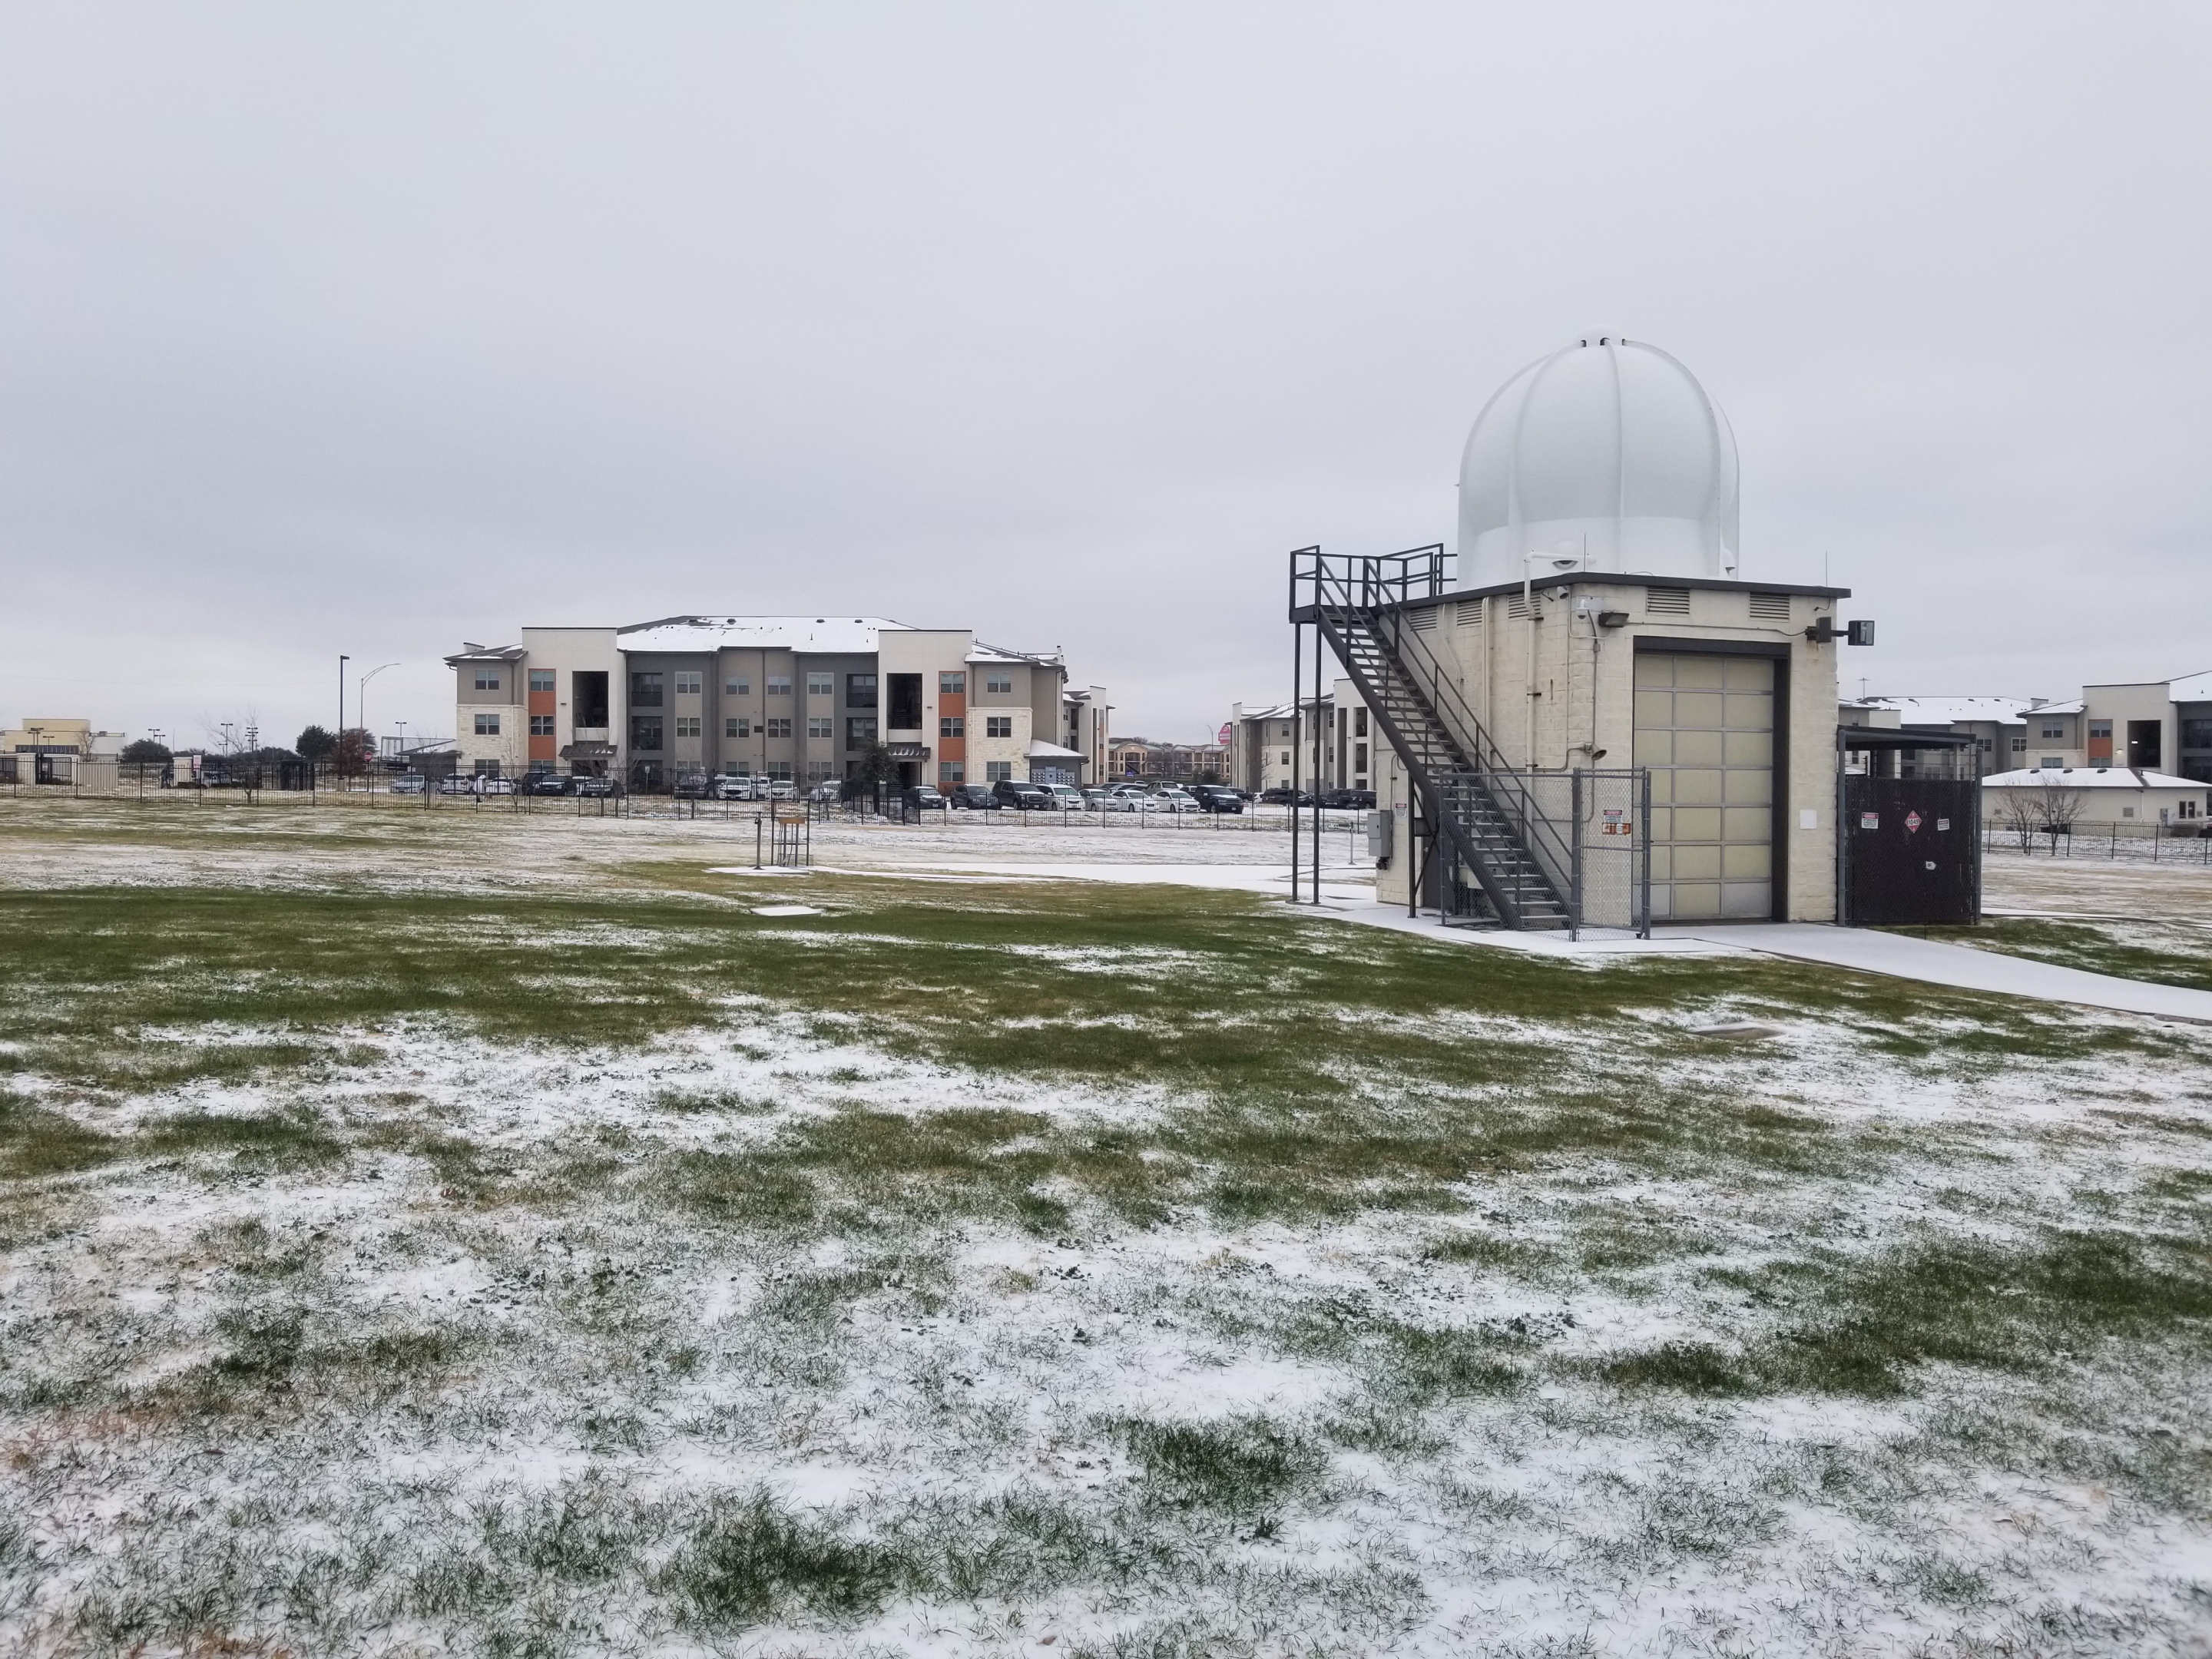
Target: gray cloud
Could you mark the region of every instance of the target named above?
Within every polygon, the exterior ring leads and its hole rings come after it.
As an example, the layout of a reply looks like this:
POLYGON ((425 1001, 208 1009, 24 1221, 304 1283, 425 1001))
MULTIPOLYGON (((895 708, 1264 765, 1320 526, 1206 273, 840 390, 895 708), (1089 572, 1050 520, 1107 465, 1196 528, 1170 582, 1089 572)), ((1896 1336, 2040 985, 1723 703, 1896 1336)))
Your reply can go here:
POLYGON ((331 712, 336 653, 385 662, 371 714, 444 730, 452 716, 441 653, 540 621, 637 618, 684 610, 872 611, 1070 653, 1077 676, 1113 685, 1120 730, 1194 737, 1237 698, 1284 691, 1283 553, 1304 542, 1376 551, 1449 536, 1457 449, 1482 399, 1520 363, 1589 326, 1656 341, 1688 362, 1729 410, 1742 447, 1746 571, 1850 584, 1884 641, 1846 665, 1889 690, 2063 694, 2081 682, 2212 667, 2205 632, 2212 354, 2198 316, 2212 232, 2212 40, 2191 7, 1526 8, 116 8, 70 5, 0 13, 0 714, 89 713, 109 726, 182 732, 252 709, 280 737, 331 712))

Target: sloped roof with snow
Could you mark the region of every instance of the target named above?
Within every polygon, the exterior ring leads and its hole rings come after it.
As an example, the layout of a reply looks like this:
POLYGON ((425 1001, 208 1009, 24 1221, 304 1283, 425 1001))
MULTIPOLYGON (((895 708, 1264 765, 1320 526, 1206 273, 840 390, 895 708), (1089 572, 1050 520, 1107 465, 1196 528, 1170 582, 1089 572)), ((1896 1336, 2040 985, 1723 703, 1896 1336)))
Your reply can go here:
POLYGON ((884 632, 915 632, 910 625, 879 617, 685 616, 617 629, 617 647, 630 653, 705 653, 728 648, 761 648, 811 653, 873 653, 884 632))
POLYGON ((1861 700, 1861 706, 1895 709, 1905 726, 1942 726, 1970 721, 2018 722, 2030 711, 2030 699, 1998 696, 1870 696, 1861 700))
POLYGON ((2031 769, 1990 775, 1980 780, 1984 789, 2016 787, 2115 788, 2131 790, 2173 788, 2205 792, 2212 784, 2160 773, 2121 767, 2119 768, 2031 769))
POLYGON ((2175 678, 2168 683, 2168 696, 2170 700, 2176 702, 2212 702, 2212 670, 2175 678))

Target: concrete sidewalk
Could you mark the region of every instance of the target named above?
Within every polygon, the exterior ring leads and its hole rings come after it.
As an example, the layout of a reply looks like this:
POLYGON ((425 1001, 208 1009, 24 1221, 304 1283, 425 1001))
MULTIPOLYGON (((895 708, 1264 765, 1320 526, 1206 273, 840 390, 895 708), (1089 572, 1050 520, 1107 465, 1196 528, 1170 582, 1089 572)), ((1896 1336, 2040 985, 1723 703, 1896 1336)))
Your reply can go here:
POLYGON ((1789 958, 1950 987, 2212 1024, 2212 993, 2128 980, 1955 945, 1869 929, 1821 925, 1750 923, 1705 927, 1662 927, 1654 936, 1726 945, 1789 958))

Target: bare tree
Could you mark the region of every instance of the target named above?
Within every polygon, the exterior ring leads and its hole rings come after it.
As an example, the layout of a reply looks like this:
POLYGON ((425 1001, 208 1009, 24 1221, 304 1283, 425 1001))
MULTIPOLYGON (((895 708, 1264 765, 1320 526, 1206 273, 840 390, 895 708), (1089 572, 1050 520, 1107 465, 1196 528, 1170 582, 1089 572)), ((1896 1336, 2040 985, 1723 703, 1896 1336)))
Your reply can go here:
POLYGON ((2070 835, 2086 805, 2084 791, 2064 784, 2057 775, 2045 775, 2040 780, 2032 798, 2034 814, 2040 830, 2051 836, 2070 835))
POLYGON ((2002 790, 2000 821, 2016 841, 2019 850, 2025 854, 2031 850, 2033 839, 2040 825, 2037 801, 2027 790, 2015 787, 2002 790))

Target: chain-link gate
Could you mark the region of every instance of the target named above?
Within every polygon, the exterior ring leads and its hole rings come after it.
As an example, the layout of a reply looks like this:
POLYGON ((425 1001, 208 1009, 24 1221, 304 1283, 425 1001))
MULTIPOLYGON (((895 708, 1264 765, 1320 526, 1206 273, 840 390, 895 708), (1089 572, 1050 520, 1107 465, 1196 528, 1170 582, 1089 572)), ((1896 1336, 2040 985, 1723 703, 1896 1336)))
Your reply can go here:
MULTIPOLYGON (((1513 803, 1512 816, 1522 842, 1567 902, 1565 927, 1573 940, 1589 930, 1650 937, 1651 785, 1649 769, 1499 774, 1492 798, 1513 803)), ((1466 925, 1495 925, 1498 919, 1473 874, 1455 858, 1438 895, 1447 921, 1466 925)), ((1449 842, 1439 836, 1433 843, 1436 854, 1449 859, 1449 842)))

